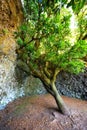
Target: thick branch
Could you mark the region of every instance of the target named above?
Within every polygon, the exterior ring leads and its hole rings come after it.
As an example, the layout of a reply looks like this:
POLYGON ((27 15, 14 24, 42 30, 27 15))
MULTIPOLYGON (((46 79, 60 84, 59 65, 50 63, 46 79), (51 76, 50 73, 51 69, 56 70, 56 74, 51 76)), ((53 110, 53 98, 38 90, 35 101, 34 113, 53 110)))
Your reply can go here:
POLYGON ((51 77, 52 77, 50 72, 48 70, 49 63, 47 61, 44 69, 44 71, 45 73, 48 78, 51 79, 51 77))
POLYGON ((42 68, 41 72, 43 76, 43 79, 42 79, 45 83, 45 85, 46 83, 48 87, 50 84, 50 80, 46 75, 43 70, 42 68))
POLYGON ((50 87, 51 83, 51 82, 49 78, 48 79, 43 70, 42 70, 39 72, 33 69, 33 67, 29 64, 28 64, 31 70, 33 75, 39 78, 40 78, 40 79, 44 84, 46 89, 50 94, 54 96, 54 92, 52 90, 51 85, 50 87))
POLYGON ((32 73, 32 75, 37 76, 35 77, 41 78, 42 76, 40 72, 35 70, 30 63, 31 62, 27 63, 27 64, 30 69, 32 73))
POLYGON ((56 79, 56 78, 58 74, 61 70, 61 69, 56 68, 54 72, 53 79, 52 79, 55 83, 56 79))

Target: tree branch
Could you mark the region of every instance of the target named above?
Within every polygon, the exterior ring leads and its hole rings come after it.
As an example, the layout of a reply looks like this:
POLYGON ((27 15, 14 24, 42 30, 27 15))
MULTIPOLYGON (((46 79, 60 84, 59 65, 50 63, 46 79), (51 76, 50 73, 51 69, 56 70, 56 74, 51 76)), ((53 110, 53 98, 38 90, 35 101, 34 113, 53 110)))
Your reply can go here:
POLYGON ((56 68, 54 72, 53 79, 51 80, 55 82, 56 80, 57 75, 58 75, 61 70, 61 69, 56 68))
POLYGON ((44 68, 44 71, 46 75, 49 79, 52 77, 50 72, 48 70, 49 63, 47 61, 44 68))

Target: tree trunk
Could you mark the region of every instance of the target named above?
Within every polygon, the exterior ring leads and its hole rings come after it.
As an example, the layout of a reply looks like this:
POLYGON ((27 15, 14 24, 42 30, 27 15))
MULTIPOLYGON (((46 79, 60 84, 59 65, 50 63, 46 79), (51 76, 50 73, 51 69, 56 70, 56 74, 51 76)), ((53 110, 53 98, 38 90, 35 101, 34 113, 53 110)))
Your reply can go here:
POLYGON ((52 90, 54 94, 54 97, 56 101, 58 108, 61 113, 65 115, 69 115, 69 111, 67 107, 62 98, 58 92, 57 88, 56 87, 54 82, 52 82, 52 90))
POLYGON ((55 85, 55 77, 54 80, 49 80, 45 78, 44 77, 44 81, 42 76, 42 78, 39 77, 44 84, 45 85, 45 89, 54 97, 58 107, 58 109, 61 113, 65 115, 69 115, 70 114, 68 109, 62 98, 58 92, 58 91, 55 85))

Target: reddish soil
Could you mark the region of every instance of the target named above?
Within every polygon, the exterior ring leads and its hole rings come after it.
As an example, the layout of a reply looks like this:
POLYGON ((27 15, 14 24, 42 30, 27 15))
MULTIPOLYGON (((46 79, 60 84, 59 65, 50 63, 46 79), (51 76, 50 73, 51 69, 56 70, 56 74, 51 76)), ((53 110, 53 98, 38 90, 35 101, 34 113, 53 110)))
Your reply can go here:
POLYGON ((4 110, 0 111, 0 130, 87 130, 87 101, 84 101, 72 98, 64 97, 63 98, 65 102, 70 110, 70 116, 65 116, 58 112, 58 110, 54 98, 49 95, 42 95, 40 96, 28 97, 24 97, 16 100, 9 104, 7 106, 4 110))

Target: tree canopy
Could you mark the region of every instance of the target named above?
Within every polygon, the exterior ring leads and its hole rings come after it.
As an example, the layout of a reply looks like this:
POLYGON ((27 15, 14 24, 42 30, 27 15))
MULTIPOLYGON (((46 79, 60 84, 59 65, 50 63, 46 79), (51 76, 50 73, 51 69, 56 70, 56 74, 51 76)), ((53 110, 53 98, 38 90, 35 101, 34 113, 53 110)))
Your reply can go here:
MULTIPOLYGON (((85 63, 82 59, 87 53, 87 40, 85 40, 85 39, 87 35, 87 6, 85 5, 86 1, 84 0, 74 0, 70 1, 64 0, 32 0, 25 0, 25 10, 24 8, 25 14, 25 21, 16 34, 17 40, 18 46, 19 44, 18 51, 19 57, 26 66, 30 68, 31 73, 42 80, 46 86, 47 91, 51 93, 55 98, 57 102, 57 100, 58 96, 55 87, 56 76, 57 76, 59 72, 63 70, 66 71, 77 74, 82 71, 84 70, 85 63), (74 25, 75 24, 76 24, 76 28, 72 30, 70 27, 73 21, 72 21, 71 17, 75 17, 74 25)), ((60 110, 64 113, 64 109, 61 108, 63 108, 60 102, 59 101, 56 103, 60 106, 60 110)))
MULTIPOLYGON (((26 2, 31 2, 29 6, 31 7, 32 13, 33 14, 29 14, 29 18, 27 22, 26 22, 20 27, 18 35, 19 35, 18 42, 18 43, 23 51, 23 53, 22 53, 25 60, 29 60, 33 66, 37 68, 41 66, 37 64, 43 64, 43 68, 45 67, 46 63, 47 62, 51 63, 49 64, 56 67, 53 68, 58 68, 66 70, 74 73, 78 73, 83 70, 84 62, 80 59, 85 56, 87 52, 87 44, 85 39, 84 41, 84 37, 86 36, 87 21, 86 23, 87 17, 86 19, 87 8, 86 8, 80 12, 79 13, 77 19, 78 17, 78 29, 77 31, 78 35, 73 43, 72 42, 70 38, 71 36, 72 38, 72 33, 70 29, 70 19, 72 15, 68 7, 64 7, 64 6, 67 1, 65 0, 60 3, 60 2, 61 1, 57 2, 54 1, 55 4, 52 9, 48 4, 47 4, 45 8, 44 9, 44 2, 42 1, 38 1, 40 2, 33 0, 35 1, 28 1, 26 2), (39 4, 38 6, 39 3, 41 8, 39 10, 39 4), (63 7, 62 4, 62 3, 63 3, 63 7), (57 9, 57 13, 56 11, 57 9), (84 15, 83 13, 84 11, 84 15)), ((71 1, 67 6, 72 6, 72 7, 76 13, 76 8, 80 9, 82 6, 85 1, 82 1, 82 4, 79 0, 77 3, 77 6, 74 7, 75 3, 75 1, 71 1), (79 4, 81 4, 81 7, 80 6, 79 4), (70 3, 73 2, 72 4, 70 3)), ((52 1, 47 1, 45 4, 48 2, 51 4, 50 2, 54 2, 52 1)), ((74 36, 77 35, 75 32, 74 36)))

